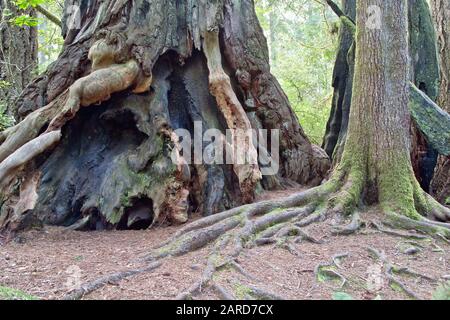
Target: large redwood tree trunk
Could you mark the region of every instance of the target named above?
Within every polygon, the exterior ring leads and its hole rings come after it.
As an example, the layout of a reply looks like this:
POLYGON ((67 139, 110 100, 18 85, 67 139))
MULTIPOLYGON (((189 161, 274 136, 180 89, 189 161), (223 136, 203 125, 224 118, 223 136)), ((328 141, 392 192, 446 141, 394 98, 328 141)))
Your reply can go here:
MULTIPOLYGON (((431 5, 433 17, 437 33, 438 47, 440 65, 441 77, 440 93, 438 99, 438 104, 445 110, 450 113, 450 2, 445 0, 432 0, 431 5)), ((432 194, 442 203, 450 206, 450 157, 441 156, 437 165, 431 188, 432 194)))
MULTIPOLYGON (((19 100, 18 116, 24 121, 0 135, 0 175, 2 179, 2 199, 0 226, 15 229, 27 226, 34 221, 80 228, 144 228, 157 221, 185 222, 191 214, 209 215, 253 200, 260 186, 268 189, 297 184, 319 184, 329 167, 329 159, 320 148, 313 146, 306 137, 279 84, 270 72, 267 46, 251 0, 182 1, 162 0, 123 1, 67 0, 64 19, 65 45, 59 59, 27 88, 19 100), (215 128, 224 133, 226 129, 280 129, 280 169, 278 174, 261 178, 259 163, 239 165, 187 165, 180 150, 180 141, 175 129, 186 129, 193 135, 196 120, 203 125, 203 130, 215 128), (179 161, 175 166, 172 162, 173 149, 179 161)), ((256 155, 256 146, 249 143, 250 154, 256 155)), ((242 137, 236 134, 233 142, 243 143, 242 137)))

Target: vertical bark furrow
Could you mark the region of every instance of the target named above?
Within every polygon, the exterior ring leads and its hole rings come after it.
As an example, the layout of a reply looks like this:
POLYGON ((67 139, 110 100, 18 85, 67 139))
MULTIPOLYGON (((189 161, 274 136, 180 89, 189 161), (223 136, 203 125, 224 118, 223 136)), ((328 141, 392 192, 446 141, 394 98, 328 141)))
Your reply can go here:
MULTIPOLYGON (((336 149, 336 153, 342 152, 343 147, 338 147, 344 142, 348 125, 348 120, 350 109, 352 91, 352 87, 354 71, 354 36, 352 31, 346 25, 342 24, 339 30, 339 44, 333 74, 333 85, 334 91, 330 116, 326 127, 326 131, 322 147, 333 160, 335 164, 340 157, 333 155, 336 149)), ((342 9, 345 14, 355 20, 356 18, 356 0, 342 0, 342 9)))

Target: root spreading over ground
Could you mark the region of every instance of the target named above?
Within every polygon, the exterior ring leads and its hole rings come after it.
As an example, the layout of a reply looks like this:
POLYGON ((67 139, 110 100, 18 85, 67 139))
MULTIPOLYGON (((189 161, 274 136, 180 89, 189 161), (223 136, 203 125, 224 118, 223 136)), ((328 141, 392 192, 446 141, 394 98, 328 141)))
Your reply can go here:
MULTIPOLYGON (((450 235, 450 225, 425 219, 414 220, 404 215, 392 213, 370 215, 365 213, 363 218, 356 210, 350 215, 343 209, 350 204, 351 184, 340 176, 336 174, 333 179, 319 187, 295 194, 286 198, 257 202, 198 220, 183 227, 177 231, 167 240, 157 246, 142 259, 147 262, 148 266, 138 270, 131 270, 99 279, 84 285, 81 290, 69 293, 64 297, 69 299, 80 298, 85 294, 97 289, 110 281, 116 281, 134 275, 154 270, 168 259, 189 254, 200 249, 207 248, 208 253, 206 266, 198 280, 189 287, 178 294, 177 299, 191 299, 208 289, 213 290, 222 299, 233 299, 237 296, 216 282, 217 275, 224 270, 232 270, 249 279, 255 278, 240 265, 239 261, 245 249, 268 245, 273 245, 286 250, 286 254, 299 255, 294 245, 306 242, 310 242, 320 246, 322 240, 308 233, 307 226, 326 222, 333 227, 326 232, 341 236, 342 241, 346 241, 344 237, 355 233, 371 230, 410 240, 437 239, 448 242, 450 235)), ((401 274, 436 282, 431 276, 418 273, 403 267, 397 267, 387 260, 383 253, 373 248, 367 248, 368 252, 384 267, 386 277, 391 285, 404 292, 407 296, 416 299, 420 298, 412 289, 407 287, 396 275, 401 274)), ((348 280, 339 271, 339 262, 347 257, 346 253, 333 255, 332 264, 318 264, 314 271, 318 278, 337 279, 342 288, 348 280)), ((255 286, 245 287, 245 299, 282 299, 280 295, 255 286)))

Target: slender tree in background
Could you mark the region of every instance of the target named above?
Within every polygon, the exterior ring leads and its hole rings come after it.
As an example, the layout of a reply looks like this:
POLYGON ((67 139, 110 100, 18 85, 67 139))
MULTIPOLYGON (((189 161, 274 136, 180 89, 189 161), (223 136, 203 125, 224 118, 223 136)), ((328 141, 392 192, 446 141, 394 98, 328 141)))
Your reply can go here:
POLYGON ((24 12, 19 10, 12 0, 0 0, 0 103, 7 107, 11 113, 14 113, 14 105, 12 102, 20 95, 22 91, 35 75, 37 64, 37 51, 38 47, 37 38, 37 30, 36 26, 18 25, 13 20, 23 13, 32 18, 36 16, 34 9, 29 9, 24 12))
MULTIPOLYGON (((432 0, 431 5, 434 22, 436 27, 438 44, 438 48, 440 59, 441 82, 440 93, 438 100, 438 104, 445 110, 450 113, 450 1, 442 0, 432 0)), ((436 169, 432 184, 431 192, 441 202, 450 205, 450 157, 441 156, 436 169)))
MULTIPOLYGON (((64 47, 59 59, 29 85, 18 101, 18 116, 22 122, 2 133, 0 137, 0 174, 2 185, 2 202, 0 226, 11 229, 27 226, 33 221, 83 228, 142 228, 159 221, 185 222, 191 212, 209 215, 253 200, 260 185, 269 190, 288 185, 320 183, 329 167, 329 160, 322 150, 312 145, 306 137, 279 84, 270 72, 267 46, 251 0, 182 1, 160 0, 147 1, 99 0, 68 0, 63 20, 64 47), (204 129, 215 128, 220 130, 262 128, 280 130, 280 174, 261 179, 259 164, 238 165, 173 165, 170 156, 171 150, 180 150, 175 129, 187 129, 194 135, 194 122, 201 123, 204 129)), ((245 143, 242 137, 236 134, 233 142, 245 143)), ((250 141, 250 154, 256 156, 256 149, 250 141)))

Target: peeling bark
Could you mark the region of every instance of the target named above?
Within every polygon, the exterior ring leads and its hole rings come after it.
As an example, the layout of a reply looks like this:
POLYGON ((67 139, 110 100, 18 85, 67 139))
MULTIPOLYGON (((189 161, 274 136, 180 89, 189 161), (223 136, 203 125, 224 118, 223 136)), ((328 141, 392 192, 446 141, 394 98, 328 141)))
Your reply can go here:
POLYGON ((209 84, 212 95, 216 97, 217 104, 227 122, 228 128, 234 130, 232 139, 235 146, 246 146, 245 150, 248 150, 248 159, 243 159, 250 164, 241 163, 243 164, 238 164, 239 155, 235 152, 234 161, 235 165, 233 167, 238 178, 242 193, 246 202, 250 202, 254 199, 252 195, 257 183, 262 177, 258 167, 258 158, 257 151, 251 139, 248 139, 247 132, 252 129, 250 122, 231 85, 230 79, 223 69, 218 33, 209 31, 204 36, 204 51, 208 62, 209 76, 209 84))

